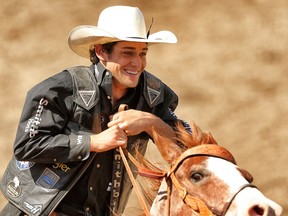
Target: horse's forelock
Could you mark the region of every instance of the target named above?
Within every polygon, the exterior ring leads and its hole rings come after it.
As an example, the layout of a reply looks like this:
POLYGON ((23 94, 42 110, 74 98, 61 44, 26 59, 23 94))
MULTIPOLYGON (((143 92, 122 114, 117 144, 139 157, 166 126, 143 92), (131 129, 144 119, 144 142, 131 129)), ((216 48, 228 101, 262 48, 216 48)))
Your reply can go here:
POLYGON ((217 142, 214 138, 210 132, 204 132, 193 122, 192 121, 191 127, 192 131, 192 135, 188 132, 182 124, 178 123, 176 127, 177 129, 177 137, 176 139, 177 141, 182 143, 185 147, 190 148, 203 144, 217 144, 217 142))

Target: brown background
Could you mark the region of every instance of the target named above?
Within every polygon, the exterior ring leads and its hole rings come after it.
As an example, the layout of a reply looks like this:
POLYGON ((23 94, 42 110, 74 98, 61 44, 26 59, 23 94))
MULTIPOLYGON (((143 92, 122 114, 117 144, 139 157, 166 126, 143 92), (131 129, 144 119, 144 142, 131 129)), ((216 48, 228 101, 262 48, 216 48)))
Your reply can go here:
MULTIPOLYGON (((211 131, 220 144, 228 148, 235 156, 240 166, 249 170, 253 175, 256 183, 265 195, 281 204, 287 213, 288 207, 288 174, 287 170, 288 162, 288 130, 288 96, 288 0, 273 0, 174 0, 142 1, 132 0, 128 1, 98 0, 8 0, 1 0, 0 17, 1 32, 0 37, 0 131, 1 177, 12 153, 12 147, 18 121, 26 93, 35 84, 67 67, 81 64, 90 65, 89 61, 74 54, 67 45, 67 35, 75 26, 85 24, 96 25, 100 10, 108 6, 118 4, 138 6, 145 14, 147 26, 152 16, 155 18, 152 32, 165 29, 175 32, 179 41, 177 45, 159 45, 151 46, 148 57, 148 70, 158 76, 174 89, 180 97, 180 104, 177 112, 178 116, 189 121, 195 120, 203 129, 211 131)), ((1 208, 5 203, 1 194, 0 199, 1 208)))

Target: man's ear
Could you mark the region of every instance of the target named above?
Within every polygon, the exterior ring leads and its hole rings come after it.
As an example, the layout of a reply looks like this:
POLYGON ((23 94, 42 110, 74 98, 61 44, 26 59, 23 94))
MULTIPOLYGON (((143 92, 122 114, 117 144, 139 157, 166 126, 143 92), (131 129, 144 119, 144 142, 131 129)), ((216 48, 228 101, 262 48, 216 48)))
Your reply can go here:
POLYGON ((107 58, 107 54, 103 48, 103 46, 99 44, 96 44, 95 47, 95 53, 99 60, 103 62, 104 60, 105 62, 107 58))

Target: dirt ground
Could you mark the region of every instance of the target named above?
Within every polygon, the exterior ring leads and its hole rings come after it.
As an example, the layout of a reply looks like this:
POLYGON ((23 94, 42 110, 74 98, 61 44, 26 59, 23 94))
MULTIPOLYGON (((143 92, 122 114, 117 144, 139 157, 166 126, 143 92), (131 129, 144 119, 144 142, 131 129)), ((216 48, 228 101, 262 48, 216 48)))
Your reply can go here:
MULTIPOLYGON (((239 165, 252 173, 256 184, 266 196, 282 205, 286 213, 288 212, 288 174, 287 170, 288 156, 288 84, 288 0, 268 0, 160 0, 156 1, 132 0, 74 0, 27 0, 23 1, 9 0, 1 0, 0 17, 1 32, 0 37, 0 155, 1 160, 0 175, 1 177, 11 156, 13 143, 17 125, 26 93, 35 84, 67 67, 81 64, 90 65, 89 61, 74 54, 67 45, 67 35, 75 26, 85 24, 96 25, 99 12, 105 7, 117 4, 138 6, 145 14, 147 25, 154 16, 153 32, 164 29, 174 31, 180 41, 175 45, 156 45, 149 48, 147 70, 158 76, 174 89, 181 99, 176 114, 189 122, 193 120, 202 128, 211 132, 219 143, 229 149, 235 157, 239 165)), ((0 195, 0 208, 5 204, 5 199, 0 195)), ((151 150, 148 157, 152 158, 155 151, 151 150)), ((132 200, 128 206, 134 206, 132 200)))

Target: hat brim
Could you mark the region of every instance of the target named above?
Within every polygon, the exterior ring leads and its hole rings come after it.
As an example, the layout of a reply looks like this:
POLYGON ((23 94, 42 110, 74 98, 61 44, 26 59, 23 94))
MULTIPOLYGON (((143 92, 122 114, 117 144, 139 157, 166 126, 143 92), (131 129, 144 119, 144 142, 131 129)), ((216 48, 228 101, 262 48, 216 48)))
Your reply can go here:
POLYGON ((83 25, 75 28, 71 31, 68 37, 68 43, 71 49, 77 54, 81 56, 86 58, 90 58, 90 54, 89 50, 93 48, 95 44, 103 44, 112 42, 121 41, 142 42, 150 44, 148 45, 163 43, 177 43, 177 38, 172 32, 168 31, 160 31, 152 34, 147 38, 133 38, 127 37, 123 38, 115 36, 97 27, 88 25, 83 25))

